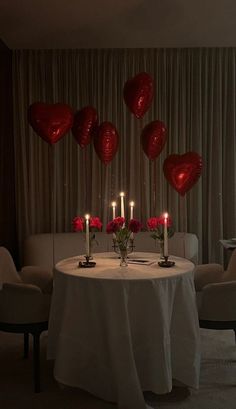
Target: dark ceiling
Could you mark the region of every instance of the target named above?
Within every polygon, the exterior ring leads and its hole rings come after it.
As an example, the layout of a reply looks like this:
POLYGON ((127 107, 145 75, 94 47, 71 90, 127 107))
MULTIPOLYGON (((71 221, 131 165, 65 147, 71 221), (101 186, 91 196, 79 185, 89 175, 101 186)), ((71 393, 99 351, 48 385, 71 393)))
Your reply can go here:
POLYGON ((82 48, 135 48, 152 47, 156 48, 163 47, 227 47, 236 45, 236 0, 116 0, 87 1, 83 0, 0 0, 0 37, 7 46, 13 49, 48 49, 55 48, 59 49, 82 48))

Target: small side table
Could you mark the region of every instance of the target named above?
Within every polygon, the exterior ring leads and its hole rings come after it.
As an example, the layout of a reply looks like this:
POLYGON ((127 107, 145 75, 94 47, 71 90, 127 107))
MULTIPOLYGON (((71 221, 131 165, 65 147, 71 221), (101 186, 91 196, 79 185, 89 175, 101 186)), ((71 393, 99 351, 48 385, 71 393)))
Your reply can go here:
POLYGON ((236 242, 234 242, 231 240, 225 240, 221 239, 223 240, 219 240, 222 245, 224 248, 224 249, 233 251, 236 247, 236 242))
POLYGON ((228 265, 231 254, 231 253, 236 247, 236 242, 234 242, 231 240, 227 240, 221 239, 223 240, 219 240, 219 241, 222 245, 223 246, 225 251, 224 254, 224 268, 226 269, 228 265))

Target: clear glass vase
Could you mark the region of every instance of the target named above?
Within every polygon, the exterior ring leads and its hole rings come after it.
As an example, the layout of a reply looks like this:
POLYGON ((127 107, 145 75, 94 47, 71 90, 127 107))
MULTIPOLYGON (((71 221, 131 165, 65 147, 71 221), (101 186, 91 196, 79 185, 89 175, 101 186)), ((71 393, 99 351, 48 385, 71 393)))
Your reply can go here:
POLYGON ((120 259, 121 255, 121 250, 126 251, 127 255, 126 254, 126 258, 128 258, 128 255, 132 253, 134 249, 134 241, 133 239, 128 241, 128 243, 126 243, 127 247, 125 247, 125 244, 121 244, 117 242, 116 238, 113 237, 113 246, 112 246, 114 250, 119 256, 120 259))
POLYGON ((126 267, 128 266, 127 259, 128 252, 127 249, 120 249, 120 266, 122 267, 126 267))

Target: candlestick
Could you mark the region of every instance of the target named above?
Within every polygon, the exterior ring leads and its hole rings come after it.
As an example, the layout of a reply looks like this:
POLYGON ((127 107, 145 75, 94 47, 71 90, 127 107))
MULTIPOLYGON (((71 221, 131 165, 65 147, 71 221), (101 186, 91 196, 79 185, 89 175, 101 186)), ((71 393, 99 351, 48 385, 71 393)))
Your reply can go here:
POLYGON ((89 223, 90 215, 88 214, 85 215, 86 229, 86 256, 89 257, 90 253, 90 247, 89 232, 89 223))
POLYGON ((168 257, 168 233, 167 229, 168 221, 168 213, 165 213, 164 216, 164 257, 168 257))
POLYGON ((121 203, 121 217, 125 218, 123 217, 125 217, 124 204, 124 199, 125 193, 123 192, 120 193, 121 203))
POLYGON ((130 220, 133 219, 134 209, 134 201, 131 201, 130 204, 130 220))
POLYGON ((116 202, 112 202, 111 206, 112 204, 113 214, 113 219, 115 219, 116 215, 116 202))

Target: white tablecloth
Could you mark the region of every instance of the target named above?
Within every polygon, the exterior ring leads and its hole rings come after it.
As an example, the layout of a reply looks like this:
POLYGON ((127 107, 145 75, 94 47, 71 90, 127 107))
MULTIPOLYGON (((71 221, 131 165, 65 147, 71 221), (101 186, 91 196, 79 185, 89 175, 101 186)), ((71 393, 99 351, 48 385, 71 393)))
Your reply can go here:
POLYGON ((96 267, 91 269, 77 268, 80 257, 63 260, 56 265, 54 286, 49 326, 48 349, 48 359, 55 359, 54 376, 60 383, 81 388, 105 400, 116 402, 119 409, 145 409, 145 404, 142 391, 148 390, 157 393, 168 393, 172 388, 172 379, 178 380, 191 387, 198 388, 200 361, 200 339, 193 278, 193 264, 188 260, 172 257, 176 265, 170 268, 162 268, 158 266, 158 255, 150 253, 133 253, 130 258, 139 258, 152 260, 154 264, 148 265, 131 264, 127 267, 120 267, 118 257, 112 253, 95 254, 96 267))

